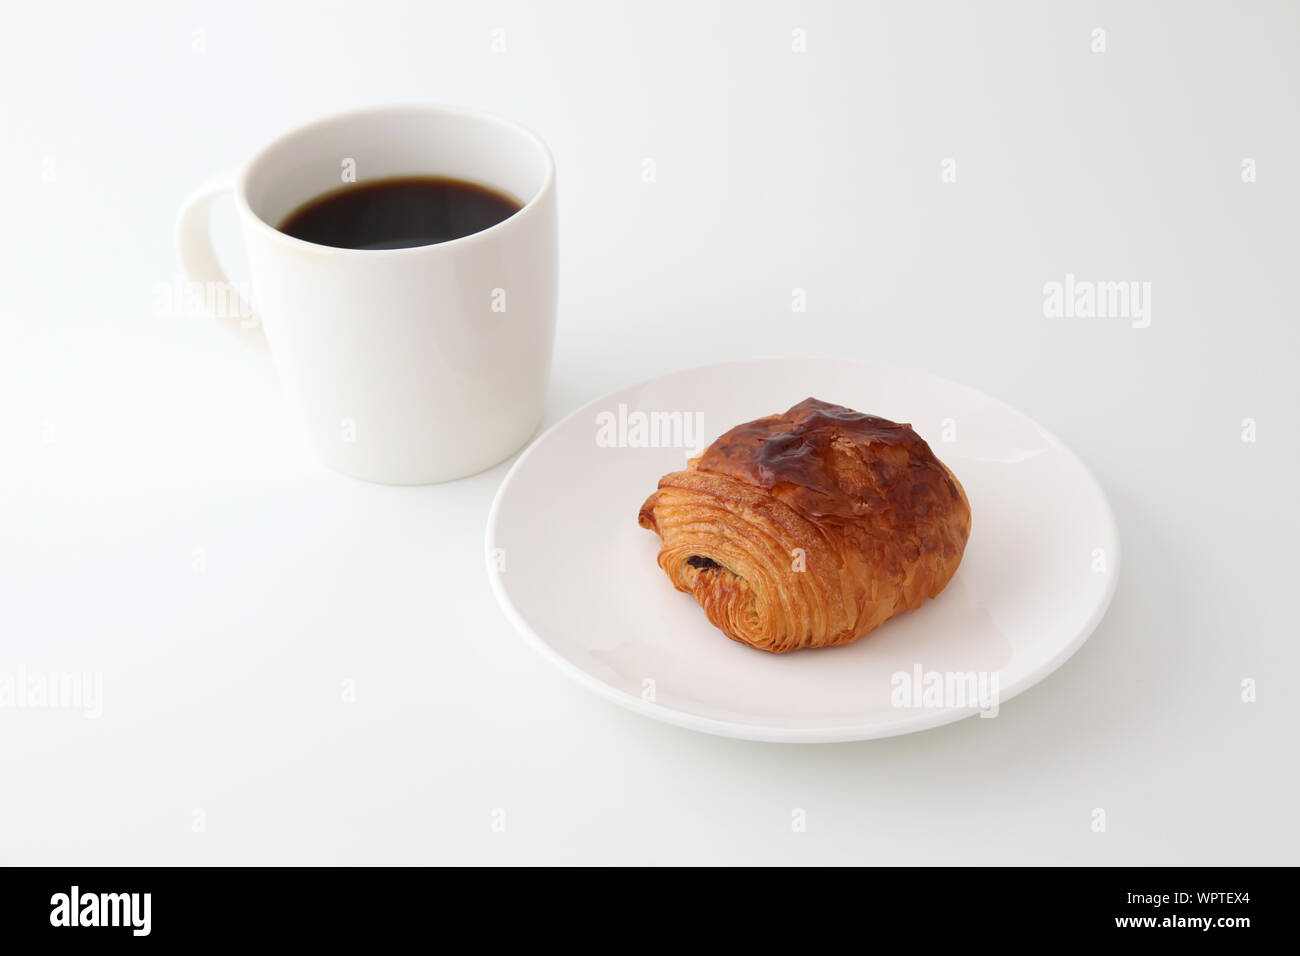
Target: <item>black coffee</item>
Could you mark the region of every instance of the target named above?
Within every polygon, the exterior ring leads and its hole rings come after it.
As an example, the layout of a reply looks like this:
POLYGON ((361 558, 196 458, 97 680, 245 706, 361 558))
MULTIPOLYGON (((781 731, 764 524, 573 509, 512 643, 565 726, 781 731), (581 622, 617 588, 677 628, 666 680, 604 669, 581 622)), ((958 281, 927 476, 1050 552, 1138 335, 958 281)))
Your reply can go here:
POLYGON ((342 248, 380 250, 435 244, 474 234, 503 221, 522 208, 517 200, 487 187, 459 179, 423 176, 394 178, 351 184, 304 203, 277 227, 286 234, 313 243, 342 248))

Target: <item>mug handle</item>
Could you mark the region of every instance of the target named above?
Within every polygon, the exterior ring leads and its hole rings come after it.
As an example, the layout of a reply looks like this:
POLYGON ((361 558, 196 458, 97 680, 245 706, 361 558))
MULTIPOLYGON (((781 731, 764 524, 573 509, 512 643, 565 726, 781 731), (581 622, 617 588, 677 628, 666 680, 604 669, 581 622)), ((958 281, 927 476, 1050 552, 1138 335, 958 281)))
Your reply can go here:
POLYGON ((220 324, 236 338, 255 351, 266 352, 267 346, 260 319, 234 287, 222 269, 213 248, 210 232, 211 207, 214 200, 224 193, 233 191, 233 178, 226 174, 209 180, 196 190, 183 204, 177 223, 176 237, 182 268, 189 281, 201 284, 207 290, 219 288, 224 292, 220 297, 204 295, 204 302, 223 301, 226 308, 212 313, 220 324))

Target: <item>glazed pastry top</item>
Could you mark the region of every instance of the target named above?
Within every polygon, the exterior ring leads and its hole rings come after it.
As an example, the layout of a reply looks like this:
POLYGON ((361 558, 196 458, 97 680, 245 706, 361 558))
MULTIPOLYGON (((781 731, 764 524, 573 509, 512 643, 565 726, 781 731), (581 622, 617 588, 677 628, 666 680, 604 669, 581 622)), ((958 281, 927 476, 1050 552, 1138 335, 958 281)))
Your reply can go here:
POLYGON ((927 443, 908 426, 808 397, 786 412, 739 425, 719 437, 694 463, 698 471, 715 474, 766 489, 789 506, 811 516, 857 517, 889 510, 896 518, 926 518, 934 506, 949 507, 962 496, 950 472, 934 455, 927 443))

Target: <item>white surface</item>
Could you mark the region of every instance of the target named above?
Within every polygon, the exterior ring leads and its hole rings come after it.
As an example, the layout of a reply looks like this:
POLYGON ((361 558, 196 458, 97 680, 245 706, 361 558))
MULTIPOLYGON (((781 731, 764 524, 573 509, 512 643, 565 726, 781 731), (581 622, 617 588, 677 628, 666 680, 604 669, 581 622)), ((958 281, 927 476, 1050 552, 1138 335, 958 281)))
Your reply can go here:
POLYGON ((1114 594, 1121 549, 1111 508, 1091 475, 1070 450, 1022 414, 964 386, 923 374, 839 359, 782 358, 717 364, 677 372, 618 391, 576 411, 540 437, 507 474, 487 520, 486 549, 495 592, 523 636, 557 667, 597 693, 646 716, 696 730, 752 740, 813 743, 865 740, 937 727, 982 711, 992 720, 1008 701, 1058 668, 1090 636, 1114 594), (973 530, 957 572, 940 595, 848 646, 774 656, 733 642, 714 627, 691 596, 678 593, 656 562, 661 542, 632 518, 663 474, 675 471, 732 426, 783 411, 812 395, 914 425, 963 485, 974 515, 973 530), (632 435, 637 422, 675 413, 680 423, 675 432, 632 435), (947 699, 920 697, 926 680, 962 681, 969 674, 972 697, 954 683, 947 699), (575 494, 573 475, 601 475, 575 494), (601 418, 622 425, 601 434, 601 418))
POLYGON ((35 710, 0 712, 0 858, 9 863, 418 862, 1297 863, 1296 540, 1296 263, 1300 257, 1300 25, 1293 4, 1021 4, 331 5, 305 13, 277 5, 140 4, 128 11, 25 1, 0 11, 0 171, 4 171, 0 383, 5 429, 0 476, 0 666, 103 672, 103 717, 35 710), (486 509, 507 466, 448 486, 409 489, 369 486, 327 472, 302 447, 269 373, 208 319, 171 314, 157 284, 176 281, 173 218, 194 185, 295 123, 349 106, 415 97, 494 110, 537 130, 557 156, 561 239, 559 328, 548 421, 616 388, 682 367, 757 355, 834 353, 955 378, 1023 410, 1075 449, 1111 497, 1126 553, 1122 579, 1107 619, 1068 666, 987 719, 881 741, 810 748, 731 741, 654 723, 591 696, 529 650, 494 604, 481 558, 486 509), (1044 318, 1042 287, 1065 277, 1152 282, 1152 322, 1044 318), (1107 29, 1107 52, 1089 52, 1094 27, 1107 29), (791 53, 792 29, 806 29, 807 53, 791 53), (1257 680, 1258 702, 1241 702, 1242 679, 1257 680), (1257 442, 1241 442, 1242 418, 1257 420, 1257 442), (806 289, 807 312, 792 315, 792 289, 806 289), (1241 182, 1244 157, 1257 160, 1258 182, 1241 182), (957 159, 957 183, 939 179, 946 157, 957 159))

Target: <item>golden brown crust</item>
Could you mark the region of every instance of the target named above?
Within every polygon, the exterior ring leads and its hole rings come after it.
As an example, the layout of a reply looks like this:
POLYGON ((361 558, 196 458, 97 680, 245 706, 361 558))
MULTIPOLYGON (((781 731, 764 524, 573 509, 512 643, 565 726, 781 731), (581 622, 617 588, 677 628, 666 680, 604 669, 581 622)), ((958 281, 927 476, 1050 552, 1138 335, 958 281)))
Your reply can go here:
POLYGON ((961 485, 911 427, 810 398, 783 413, 740 425, 720 437, 684 470, 666 475, 640 510, 639 523, 662 537, 659 563, 678 590, 693 594, 712 622, 734 640, 774 653, 846 643, 861 637, 904 609, 915 609, 942 590, 959 565, 971 527, 970 507, 961 485))

